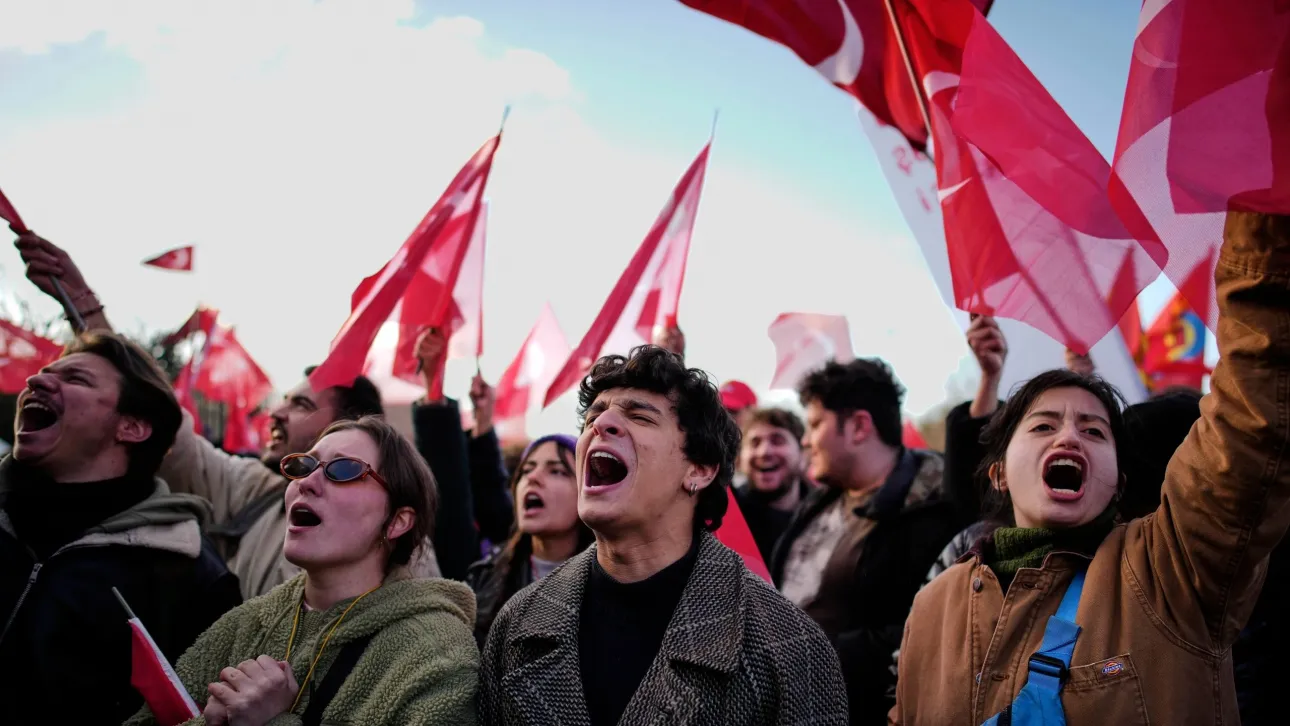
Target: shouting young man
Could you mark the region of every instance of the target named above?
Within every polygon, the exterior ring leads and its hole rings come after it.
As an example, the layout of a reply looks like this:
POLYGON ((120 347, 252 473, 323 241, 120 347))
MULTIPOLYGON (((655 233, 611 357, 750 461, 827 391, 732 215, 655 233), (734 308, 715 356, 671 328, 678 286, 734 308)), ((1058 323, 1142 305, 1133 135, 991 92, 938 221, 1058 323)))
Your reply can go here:
POLYGON ((146 352, 117 335, 91 333, 73 342, 59 359, 30 379, 18 399, 13 455, 0 460, 0 723, 120 723, 140 707, 142 700, 131 686, 131 633, 125 612, 112 593, 114 587, 123 595, 168 658, 175 660, 223 613, 241 602, 237 582, 209 546, 203 547, 200 525, 210 508, 197 497, 173 494, 155 474, 181 423, 180 408, 160 369, 146 352))
POLYGON ((725 513, 739 435, 712 382, 702 370, 686 369, 677 356, 655 346, 644 346, 625 356, 606 356, 596 363, 580 387, 579 404, 584 420, 576 454, 580 517, 595 532, 596 544, 509 601, 498 616, 486 642, 481 664, 480 717, 483 724, 540 724, 579 723, 603 726, 655 723, 665 712, 669 721, 699 725, 846 724, 846 698, 836 655, 818 626, 744 566, 742 559, 712 537, 725 513))

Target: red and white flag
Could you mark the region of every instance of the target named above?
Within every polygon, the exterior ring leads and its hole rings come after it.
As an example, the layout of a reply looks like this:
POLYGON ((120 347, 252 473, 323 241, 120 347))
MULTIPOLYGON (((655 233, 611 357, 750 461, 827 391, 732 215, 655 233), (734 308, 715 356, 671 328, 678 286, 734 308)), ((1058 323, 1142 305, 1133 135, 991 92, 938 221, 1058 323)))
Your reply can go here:
POLYGON ((213 329, 218 316, 218 310, 200 304, 197 308, 182 325, 163 340, 163 344, 167 346, 174 346, 199 332, 203 333, 208 337, 213 329))
POLYGON ((849 362, 855 358, 846 318, 842 316, 805 313, 783 313, 768 327, 768 334, 776 350, 776 368, 770 384, 770 389, 795 389, 804 376, 830 361, 849 362))
MULTIPOLYGON (((430 324, 446 328, 449 335, 447 357, 451 359, 476 358, 483 354, 483 286, 488 204, 481 201, 481 209, 472 234, 468 240, 447 308, 438 319, 432 322, 433 306, 441 297, 453 263, 453 256, 462 251, 453 245, 446 245, 432 249, 421 269, 414 275, 402 300, 377 334, 364 364, 364 373, 382 390, 383 397, 395 402, 406 397, 405 391, 415 390, 397 383, 396 379, 414 385, 418 398, 425 393, 415 352, 416 341, 421 331, 430 324)), ((442 392, 442 370, 437 370, 431 395, 437 398, 442 392)))
POLYGON ((1149 244, 1154 233, 1141 219, 1126 221, 1111 207, 1105 191, 1111 168, 1106 161, 969 0, 902 0, 896 4, 914 64, 929 100, 941 205, 956 303, 961 310, 1024 321, 1081 355, 1113 329, 1132 298, 1117 301, 1124 306, 1113 310, 1108 305, 1109 293, 1127 252, 1137 255, 1135 294, 1152 281, 1156 265, 1141 245, 1149 244))
POLYGON ((1213 271, 1228 209, 1290 214, 1290 79, 1290 13, 1282 0, 1149 0, 1142 5, 1133 50, 1109 190, 1115 208, 1130 217, 1140 207, 1169 253, 1164 272, 1181 291, 1199 265, 1208 265, 1205 288, 1185 293, 1187 301, 1211 330, 1217 323, 1213 271))
POLYGON ((207 340, 195 377, 194 387, 207 399, 222 402, 245 411, 252 410, 264 401, 272 391, 272 384, 269 378, 237 339, 232 327, 216 326, 207 340))
POLYGON ((544 394, 557 373, 559 364, 568 359, 570 348, 549 303, 544 306, 540 317, 525 339, 520 350, 499 379, 496 388, 496 399, 494 411, 494 424, 503 438, 525 436, 525 418, 537 396, 544 394))
POLYGON ((16 394, 24 390, 28 378, 38 373, 46 365, 57 359, 61 355, 62 347, 56 343, 7 321, 0 319, 0 394, 16 394))
POLYGON ((160 726, 175 726, 197 717, 202 713, 141 621, 136 616, 128 619, 131 630, 131 649, 132 657, 130 683, 141 694, 160 726))
POLYGON ((352 297, 352 312, 332 342, 330 354, 308 378, 314 390, 350 385, 366 368, 368 356, 380 329, 388 320, 398 327, 394 359, 389 368, 399 378, 417 375, 414 350, 417 335, 426 326, 448 326, 463 315, 454 303, 453 294, 482 211, 482 199, 494 154, 501 141, 500 132, 477 150, 390 261, 375 274, 361 281, 352 297))
POLYGON ((150 259, 145 260, 142 264, 168 270, 190 272, 193 268, 193 259, 194 247, 190 245, 170 250, 150 259))
MULTIPOLYGON (((882 0, 681 0, 685 5, 727 21, 786 46, 833 84, 856 98, 884 125, 896 127, 915 148, 923 149, 928 137, 915 92, 908 75, 888 12, 882 0)), ((975 0, 982 13, 987 12, 993 0, 975 0)))
POLYGON ((544 407, 577 384, 602 354, 627 354, 634 347, 648 343, 656 329, 675 326, 690 242, 711 145, 710 140, 688 168, 652 227, 613 289, 601 310, 582 340, 568 358, 546 392, 544 407))

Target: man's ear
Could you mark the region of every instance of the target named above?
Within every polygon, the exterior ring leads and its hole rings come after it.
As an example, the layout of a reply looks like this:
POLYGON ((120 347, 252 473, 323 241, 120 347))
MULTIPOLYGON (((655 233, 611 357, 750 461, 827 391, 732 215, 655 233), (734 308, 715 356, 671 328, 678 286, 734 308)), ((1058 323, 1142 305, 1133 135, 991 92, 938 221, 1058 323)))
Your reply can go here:
POLYGON ((874 424, 871 413, 861 410, 852 413, 846 420, 846 431, 849 444, 860 444, 875 434, 874 424))
POLYGON ((683 483, 683 487, 687 493, 691 492, 696 493, 708 487, 714 480, 719 471, 719 465, 711 465, 703 466, 692 464, 689 468, 685 479, 683 483))
POLYGON ((152 435, 152 424, 141 419, 129 416, 122 416, 117 426, 116 439, 119 443, 140 443, 147 440, 152 435))

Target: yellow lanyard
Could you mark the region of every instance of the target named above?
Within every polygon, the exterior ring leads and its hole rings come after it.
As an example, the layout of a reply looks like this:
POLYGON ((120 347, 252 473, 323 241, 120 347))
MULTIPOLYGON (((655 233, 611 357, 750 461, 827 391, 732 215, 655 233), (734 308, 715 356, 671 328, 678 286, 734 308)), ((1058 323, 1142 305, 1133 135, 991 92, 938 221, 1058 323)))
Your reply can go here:
MULTIPOLYGON (((300 683, 297 695, 289 711, 294 712, 311 678, 324 650, 332 635, 352 608, 366 596, 380 587, 379 585, 357 597, 342 613, 335 623, 328 630, 315 655, 308 670, 304 680, 300 683)), ((285 660, 290 664, 291 653, 299 622, 301 612, 304 605, 303 595, 293 618, 292 627, 287 647, 285 660)))

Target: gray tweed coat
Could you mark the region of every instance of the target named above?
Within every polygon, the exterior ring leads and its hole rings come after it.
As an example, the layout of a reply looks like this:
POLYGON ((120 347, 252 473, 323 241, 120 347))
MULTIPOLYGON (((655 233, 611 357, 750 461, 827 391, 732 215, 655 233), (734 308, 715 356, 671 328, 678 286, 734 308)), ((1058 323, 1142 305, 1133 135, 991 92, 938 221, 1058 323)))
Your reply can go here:
MULTIPOLYGON (((665 633, 661 648, 621 719, 620 726, 667 724, 702 726, 848 724, 846 692, 835 650, 815 623, 744 566, 741 557, 704 532, 694 569, 665 633)), ((596 549, 594 545, 551 574, 514 596, 500 612, 487 638, 480 669, 479 716, 481 725, 587 726, 589 722, 580 679, 578 640, 580 606, 596 549)))

